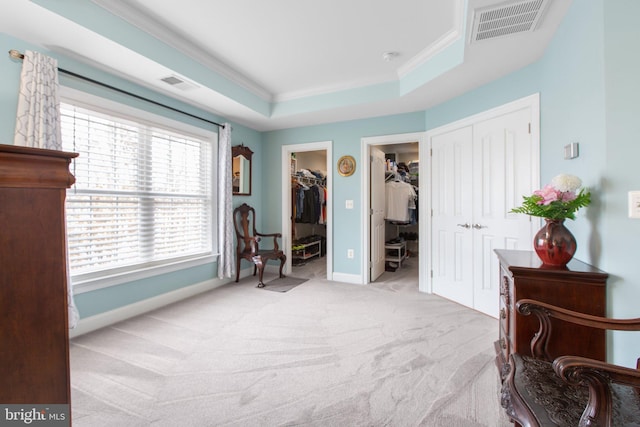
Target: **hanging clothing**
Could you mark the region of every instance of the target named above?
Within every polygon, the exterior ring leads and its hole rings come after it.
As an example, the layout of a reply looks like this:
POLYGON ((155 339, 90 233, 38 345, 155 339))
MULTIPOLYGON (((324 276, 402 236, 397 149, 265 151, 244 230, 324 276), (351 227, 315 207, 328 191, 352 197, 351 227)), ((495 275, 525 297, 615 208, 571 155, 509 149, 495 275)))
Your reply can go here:
POLYGON ((321 186, 318 186, 319 194, 319 206, 320 204, 319 215, 318 224, 326 224, 326 188, 321 186))
POLYGON ((295 199, 296 207, 295 206, 296 214, 296 219, 300 220, 302 218, 302 214, 304 209, 304 203, 305 191, 309 188, 301 184, 298 184, 295 189, 296 193, 295 199))
POLYGON ((303 208, 301 217, 300 222, 306 223, 315 224, 319 223, 320 213, 321 215, 320 193, 318 185, 314 185, 304 190, 303 208))
POLYGON ((292 190, 292 216, 298 223, 321 224, 325 224, 326 220, 326 188, 320 185, 316 184, 308 187, 298 183, 292 190))
POLYGON ((408 223, 416 216, 411 214, 411 210, 416 210, 416 199, 417 195, 412 185, 401 181, 390 181, 385 184, 386 202, 386 211, 385 220, 408 223))

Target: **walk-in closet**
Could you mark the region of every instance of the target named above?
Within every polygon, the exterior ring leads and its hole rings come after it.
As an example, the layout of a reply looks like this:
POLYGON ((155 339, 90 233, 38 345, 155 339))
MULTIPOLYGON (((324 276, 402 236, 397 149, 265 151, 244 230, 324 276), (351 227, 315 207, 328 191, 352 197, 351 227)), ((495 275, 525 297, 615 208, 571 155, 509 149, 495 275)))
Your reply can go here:
MULTIPOLYGON (((384 273, 377 278, 374 282, 395 281, 400 280, 405 281, 409 280, 417 289, 418 285, 419 219, 419 146, 417 141, 411 143, 393 144, 376 147, 384 152, 385 171, 384 184, 385 203, 384 216, 385 223, 384 236, 384 273)), ((372 186, 371 192, 381 191, 372 186)))
POLYGON ((326 277, 327 231, 327 185, 327 154, 326 150, 293 152, 290 159, 291 179, 291 248, 291 258, 292 274, 297 277, 326 277))

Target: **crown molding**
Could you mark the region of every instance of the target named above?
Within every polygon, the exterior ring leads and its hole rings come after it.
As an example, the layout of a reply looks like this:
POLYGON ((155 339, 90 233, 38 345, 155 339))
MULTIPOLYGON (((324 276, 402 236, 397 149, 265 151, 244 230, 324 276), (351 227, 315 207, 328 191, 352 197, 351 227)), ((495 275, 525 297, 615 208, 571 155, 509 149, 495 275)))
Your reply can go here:
POLYGON ((380 78, 369 78, 367 79, 359 79, 356 81, 347 82, 331 85, 321 86, 314 88, 297 91, 288 92, 274 95, 273 100, 274 103, 283 102, 323 95, 334 94, 340 92, 386 83, 397 80, 393 78, 388 79, 380 78))
POLYGON ((443 51, 459 39, 461 38, 461 33, 456 27, 446 33, 418 54, 398 68, 398 77, 401 79, 405 77, 412 72, 425 63, 429 61, 439 53, 443 51))
POLYGON ((462 37, 463 33, 465 20, 464 5, 464 0, 457 0, 455 4, 455 8, 453 20, 454 27, 444 34, 408 61, 398 68, 398 76, 401 80, 403 78, 444 50, 462 37))
POLYGON ((203 49, 174 31, 150 18, 149 15, 124 0, 90 0, 95 4, 128 22, 144 32, 149 34, 221 75, 225 78, 251 92, 267 102, 272 102, 273 94, 251 79, 214 57, 203 49))

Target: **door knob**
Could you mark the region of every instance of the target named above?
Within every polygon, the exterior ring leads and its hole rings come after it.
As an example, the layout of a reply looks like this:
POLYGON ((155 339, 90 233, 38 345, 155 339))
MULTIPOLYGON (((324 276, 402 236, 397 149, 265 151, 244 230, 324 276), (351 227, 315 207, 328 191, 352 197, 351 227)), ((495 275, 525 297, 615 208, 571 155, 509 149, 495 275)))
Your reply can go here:
POLYGON ((481 225, 476 223, 476 224, 473 225, 473 228, 476 229, 486 228, 486 226, 481 225))
POLYGON ((457 226, 468 229, 469 228, 471 227, 470 224, 466 223, 464 224, 457 224, 457 226))

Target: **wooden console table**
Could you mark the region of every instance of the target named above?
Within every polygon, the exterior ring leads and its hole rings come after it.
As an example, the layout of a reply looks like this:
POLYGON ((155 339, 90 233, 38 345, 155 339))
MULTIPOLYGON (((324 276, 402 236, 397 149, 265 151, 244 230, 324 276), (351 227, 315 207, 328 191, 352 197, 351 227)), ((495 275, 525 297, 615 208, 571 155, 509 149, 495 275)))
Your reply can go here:
MULTIPOLYGON (((598 316, 605 316, 606 304, 606 282, 608 274, 580 261, 574 259, 564 268, 542 266, 541 262, 534 251, 495 250, 500 262, 500 317, 499 338, 496 342, 496 363, 503 381, 505 374, 505 366, 511 353, 517 352, 526 355, 531 355, 530 346, 531 339, 538 329, 538 320, 533 316, 523 316, 515 311, 516 302, 525 298, 533 299, 568 309, 598 316)), ((573 355, 582 356, 604 361, 606 356, 605 332, 555 320, 553 337, 549 345, 550 356, 573 355)))

